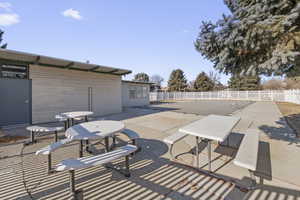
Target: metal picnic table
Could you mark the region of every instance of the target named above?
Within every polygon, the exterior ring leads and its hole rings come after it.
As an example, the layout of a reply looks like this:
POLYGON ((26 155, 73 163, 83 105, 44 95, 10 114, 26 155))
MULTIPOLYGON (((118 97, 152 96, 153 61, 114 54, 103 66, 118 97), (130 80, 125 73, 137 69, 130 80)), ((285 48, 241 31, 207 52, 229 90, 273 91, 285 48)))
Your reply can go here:
POLYGON ((88 116, 93 115, 94 113, 90 111, 75 111, 73 112, 69 112, 61 113, 59 116, 63 118, 66 118, 66 125, 67 123, 66 128, 72 127, 70 126, 74 125, 74 119, 76 118, 80 118, 84 117, 86 122, 88 121, 88 116))
POLYGON ((109 137, 115 134, 116 133, 120 132, 125 128, 125 124, 123 122, 119 121, 106 120, 102 120, 100 121, 95 121, 82 123, 68 128, 65 134, 66 137, 72 140, 79 140, 80 142, 79 154, 81 158, 82 157, 83 151, 83 140, 85 140, 88 146, 88 141, 90 140, 94 140, 105 139, 105 145, 107 153, 109 150, 109 137))
POLYGON ((180 132, 194 136, 196 136, 196 164, 198 168, 199 166, 199 138, 203 138, 207 140, 208 159, 208 163, 209 171, 211 171, 211 141, 214 140, 219 142, 223 142, 228 136, 232 130, 239 121, 240 119, 239 117, 225 116, 214 115, 210 115, 208 116, 203 118, 185 126, 179 129, 179 133, 180 132))

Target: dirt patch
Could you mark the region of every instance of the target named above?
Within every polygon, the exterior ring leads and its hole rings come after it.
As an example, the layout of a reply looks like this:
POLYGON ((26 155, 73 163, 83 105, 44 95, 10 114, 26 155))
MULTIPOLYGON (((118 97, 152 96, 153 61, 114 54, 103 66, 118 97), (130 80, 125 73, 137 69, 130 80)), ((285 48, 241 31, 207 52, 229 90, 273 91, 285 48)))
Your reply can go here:
POLYGON ((278 101, 277 105, 282 114, 285 118, 290 127, 296 132, 298 138, 299 136, 300 138, 300 105, 291 103, 279 102, 278 101))
POLYGON ((22 136, 3 136, 1 137, 0 138, 0 144, 3 143, 10 143, 15 142, 19 140, 22 140, 28 137, 22 136))

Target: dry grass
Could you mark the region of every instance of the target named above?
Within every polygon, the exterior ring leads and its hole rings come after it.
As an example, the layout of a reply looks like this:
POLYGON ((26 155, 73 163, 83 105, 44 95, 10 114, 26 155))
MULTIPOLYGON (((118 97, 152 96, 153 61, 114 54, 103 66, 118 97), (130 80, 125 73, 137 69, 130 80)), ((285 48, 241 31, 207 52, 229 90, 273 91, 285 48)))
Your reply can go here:
POLYGON ((285 118, 288 123, 291 127, 292 128, 296 131, 298 138, 300 135, 300 105, 291 103, 287 103, 279 102, 277 105, 282 114, 285 118))

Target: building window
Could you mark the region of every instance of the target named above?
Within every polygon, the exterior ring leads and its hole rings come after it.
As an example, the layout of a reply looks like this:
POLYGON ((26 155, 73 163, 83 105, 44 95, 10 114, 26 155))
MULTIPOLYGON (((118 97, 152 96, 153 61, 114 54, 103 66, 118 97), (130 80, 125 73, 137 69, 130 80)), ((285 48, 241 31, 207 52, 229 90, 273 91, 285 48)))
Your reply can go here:
POLYGON ((130 86, 129 89, 129 98, 132 99, 146 99, 148 96, 148 88, 144 86, 130 86))
POLYGON ((0 64, 0 78, 6 78, 23 79, 28 79, 28 67, 26 66, 20 65, 16 65, 0 64))

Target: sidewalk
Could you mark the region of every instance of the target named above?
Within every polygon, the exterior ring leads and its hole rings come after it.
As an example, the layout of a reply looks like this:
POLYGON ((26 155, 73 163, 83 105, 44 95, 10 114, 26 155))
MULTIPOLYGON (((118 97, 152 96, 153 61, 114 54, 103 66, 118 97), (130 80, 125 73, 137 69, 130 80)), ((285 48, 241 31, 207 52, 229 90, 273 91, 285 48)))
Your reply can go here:
POLYGON ((247 119, 252 120, 251 128, 256 128, 261 130, 260 140, 270 145, 271 171, 271 178, 276 181, 288 183, 295 185, 300 188, 300 175, 299 171, 300 167, 300 162, 299 158, 300 152, 300 140, 298 139, 293 131, 287 124, 280 112, 277 106, 274 102, 257 102, 249 106, 234 115, 247 119))

